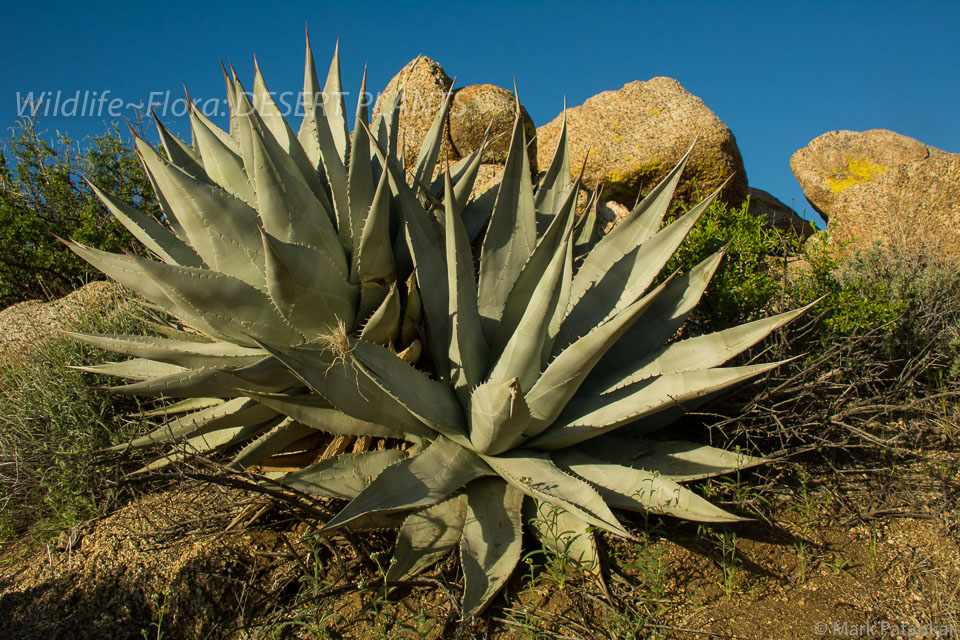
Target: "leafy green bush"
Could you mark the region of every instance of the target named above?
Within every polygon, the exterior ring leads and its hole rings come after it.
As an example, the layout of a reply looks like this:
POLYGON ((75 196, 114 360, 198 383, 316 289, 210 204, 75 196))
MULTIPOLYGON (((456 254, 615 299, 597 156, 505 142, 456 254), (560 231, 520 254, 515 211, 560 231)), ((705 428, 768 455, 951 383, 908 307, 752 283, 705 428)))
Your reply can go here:
POLYGON ((132 150, 120 138, 117 128, 91 139, 82 147, 62 133, 55 142, 48 141, 37 128, 37 120, 25 119, 18 124, 11 136, 0 148, 0 308, 22 300, 63 296, 86 281, 102 278, 98 272, 63 246, 55 237, 73 238, 85 244, 107 250, 131 250, 136 248, 126 230, 110 215, 81 178, 84 174, 99 187, 153 215, 159 215, 159 208, 149 182, 132 150))
MULTIPOLYGON (((703 331, 719 330, 764 316, 769 309, 772 301, 783 291, 783 263, 771 257, 785 252, 794 253, 799 250, 799 240, 791 235, 784 235, 769 227, 762 218, 755 217, 748 212, 749 201, 737 207, 715 201, 704 214, 664 270, 665 275, 676 269, 689 269, 729 243, 727 252, 692 320, 703 331)), ((678 209, 667 220, 673 220, 683 213, 678 209)))
POLYGON ((799 256, 801 260, 790 273, 786 286, 787 295, 798 302, 804 304, 820 299, 819 309, 822 313, 823 330, 820 336, 821 341, 850 336, 885 324, 889 332, 893 330, 894 323, 906 305, 891 289, 891 283, 881 272, 895 270, 893 263, 878 256, 872 260, 874 265, 866 269, 867 263, 862 257, 842 259, 828 243, 826 232, 822 232, 804 246, 799 256))

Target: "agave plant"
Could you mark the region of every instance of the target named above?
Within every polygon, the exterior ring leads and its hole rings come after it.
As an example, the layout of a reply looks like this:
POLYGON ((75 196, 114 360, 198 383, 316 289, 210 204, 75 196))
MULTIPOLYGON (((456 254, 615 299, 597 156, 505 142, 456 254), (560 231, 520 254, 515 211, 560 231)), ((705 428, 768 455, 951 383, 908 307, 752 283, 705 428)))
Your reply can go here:
POLYGON ((306 114, 294 135, 257 70, 251 95, 224 69, 231 113, 229 131, 221 130, 196 110, 191 112, 192 144, 182 142, 157 123, 166 158, 140 138, 136 147, 159 196, 165 220, 160 222, 97 190, 104 203, 157 258, 109 254, 71 242, 73 251, 180 322, 156 327, 165 337, 76 335, 79 340, 132 357, 91 369, 130 380, 115 392, 180 399, 155 412, 163 424, 129 446, 172 445, 149 469, 195 453, 222 452, 232 466, 302 491, 350 501, 323 529, 400 527, 395 555, 385 579, 404 580, 458 549, 465 579, 464 618, 477 614, 506 582, 521 555, 521 526, 534 505, 549 505, 553 521, 529 519, 545 545, 567 549, 571 559, 599 576, 594 531, 632 537, 612 509, 667 515, 708 523, 740 520, 679 484, 759 464, 763 460, 702 445, 644 437, 723 389, 778 365, 720 366, 799 314, 797 310, 708 335, 672 341, 704 291, 724 252, 655 285, 662 268, 717 194, 660 228, 687 157, 608 234, 597 234, 595 210, 577 215, 578 180, 572 180, 565 126, 551 165, 536 185, 532 183, 522 123, 518 116, 501 182, 472 199, 482 148, 435 177, 448 95, 409 173, 397 151, 397 94, 387 97, 384 111, 370 126, 362 91, 352 135, 348 129, 336 51, 322 92, 308 41, 304 91, 306 114))

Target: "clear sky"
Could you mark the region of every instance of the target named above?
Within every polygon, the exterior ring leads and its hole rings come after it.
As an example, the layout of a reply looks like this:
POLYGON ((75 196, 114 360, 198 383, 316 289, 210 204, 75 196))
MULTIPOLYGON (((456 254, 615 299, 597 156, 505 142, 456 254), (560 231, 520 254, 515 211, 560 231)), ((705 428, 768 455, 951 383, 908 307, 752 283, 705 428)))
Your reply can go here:
MULTIPOLYGON (((960 2, 736 2, 732 1, 616 2, 322 2, 234 2, 6 2, 0 26, 0 123, 5 129, 17 120, 19 102, 31 92, 60 92, 61 101, 85 91, 127 103, 146 102, 155 91, 178 99, 185 83, 194 99, 224 98, 219 58, 232 61, 249 90, 255 53, 272 91, 298 91, 302 84, 305 22, 309 27, 318 65, 324 68, 339 37, 346 89, 357 92, 364 63, 369 65, 368 88, 376 92, 405 63, 421 52, 438 61, 460 86, 487 82, 510 88, 515 77, 522 101, 538 126, 558 115, 564 96, 571 107, 600 92, 659 75, 671 76, 700 98, 732 129, 742 152, 750 185, 766 190, 798 209, 809 208, 789 169, 790 155, 827 130, 888 128, 950 152, 960 152, 960 48, 955 41, 960 22, 960 2)), ((60 130, 78 138, 103 132, 111 121, 106 100, 99 114, 41 118, 41 127, 51 133, 60 130)), ((187 121, 171 112, 163 119, 184 136, 187 121)))

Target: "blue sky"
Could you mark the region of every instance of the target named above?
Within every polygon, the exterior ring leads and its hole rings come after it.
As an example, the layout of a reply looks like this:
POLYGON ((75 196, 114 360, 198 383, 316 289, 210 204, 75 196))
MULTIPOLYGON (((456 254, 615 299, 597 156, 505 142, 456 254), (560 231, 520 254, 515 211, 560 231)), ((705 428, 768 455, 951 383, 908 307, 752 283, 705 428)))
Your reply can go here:
MULTIPOLYGON (((791 154, 823 132, 839 129, 889 128, 950 152, 960 152, 960 48, 952 40, 960 23, 960 2, 539 2, 308 2, 234 2, 95 3, 58 2, 8 3, 0 30, 0 55, 6 66, 0 77, 0 123, 5 129, 16 122, 19 96, 60 91, 62 98, 93 91, 130 103, 145 102, 153 91, 181 96, 184 83, 194 99, 224 98, 219 58, 232 61, 249 89, 255 53, 272 91, 301 89, 305 22, 319 63, 324 67, 339 37, 346 89, 357 91, 364 63, 369 64, 368 87, 377 92, 403 64, 421 52, 440 62, 460 86, 485 82, 510 87, 516 77, 522 101, 539 126, 555 118, 565 97, 571 107, 602 91, 659 75, 671 76, 704 101, 734 132, 744 158, 750 185, 767 190, 798 209, 809 208, 788 167, 791 154)), ((60 130, 78 138, 103 132, 111 119, 104 109, 99 116, 45 117, 40 126, 51 133, 60 130)), ((186 118, 164 118, 179 133, 186 134, 186 118)))

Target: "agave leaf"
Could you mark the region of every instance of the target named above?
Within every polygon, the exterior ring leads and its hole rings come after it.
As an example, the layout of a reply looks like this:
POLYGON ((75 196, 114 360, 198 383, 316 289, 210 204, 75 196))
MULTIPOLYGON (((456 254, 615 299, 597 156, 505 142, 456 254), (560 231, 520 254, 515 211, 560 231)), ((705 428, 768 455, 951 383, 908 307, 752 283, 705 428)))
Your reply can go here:
POLYGON ((592 250, 598 240, 598 211, 599 203, 598 190, 594 190, 591 194, 589 198, 583 215, 576 224, 575 229, 574 256, 578 258, 586 254, 592 250))
POLYGON ((244 168, 251 183, 255 182, 253 162, 252 131, 255 110, 243 86, 231 64, 232 75, 236 107, 237 133, 238 131, 237 146, 241 157, 244 161, 244 168))
POLYGON ((307 186, 274 161, 261 134, 255 133, 251 139, 253 158, 253 172, 259 200, 259 215, 265 231, 284 241, 305 245, 322 252, 346 278, 347 262, 344 251, 332 222, 332 214, 307 186))
POLYGON ((346 358, 344 354, 313 346, 292 347, 288 345, 264 343, 263 348, 280 361, 308 386, 327 400, 335 407, 356 418, 370 423, 394 426, 408 434, 433 438, 436 434, 392 396, 385 391, 350 359, 346 358))
POLYGON ((317 165, 311 162, 288 123, 274 101, 271 92, 268 90, 255 58, 255 76, 253 97, 256 108, 255 121, 258 125, 263 124, 260 130, 272 154, 280 150, 283 163, 288 163, 286 170, 308 186, 332 217, 332 207, 317 165))
POLYGON ((224 342, 203 343, 197 342, 187 342, 171 339, 132 335, 127 336, 88 334, 63 332, 74 339, 92 346, 117 353, 192 368, 224 366, 242 366, 259 361, 267 354, 263 351, 224 342))
POLYGON ((343 165, 348 166, 348 152, 349 136, 344 98, 345 94, 342 87, 339 54, 339 44, 337 42, 323 91, 323 111, 329 124, 329 128, 343 165))
MULTIPOLYGON (((193 108, 192 102, 188 100, 191 112, 195 112, 198 123, 202 125, 204 129, 213 135, 224 145, 225 145, 235 153, 240 154, 240 149, 236 140, 232 138, 230 134, 216 125, 200 111, 193 108)), ((197 132, 190 128, 193 135, 193 145, 199 154, 200 143, 197 137, 197 132)))
MULTIPOLYGON (((381 148, 386 149, 389 156, 396 156, 398 137, 397 114, 400 103, 401 94, 395 89, 391 89, 382 95, 383 107, 376 117, 371 128, 376 142, 371 142, 371 153, 375 154, 375 147, 378 143, 381 148)), ((384 166, 380 165, 381 173, 384 166)))
POLYGON ((236 398, 251 390, 270 393, 282 391, 287 383, 282 379, 277 385, 263 384, 253 384, 231 373, 215 369, 192 369, 183 372, 125 385, 108 387, 109 392, 125 395, 138 395, 171 398, 211 397, 236 398))
POLYGON ((399 531, 393 560, 385 576, 387 582, 402 581, 429 567, 450 553, 459 543, 463 529, 467 507, 467 498, 465 493, 459 493, 436 504, 411 514, 405 519, 399 531))
POLYGON ((336 409, 328 402, 321 397, 314 394, 291 395, 287 394, 266 394, 254 392, 245 392, 247 396, 276 411, 314 429, 337 435, 366 436, 388 438, 403 438, 403 432, 397 429, 355 418, 336 409))
POLYGON ((530 421, 530 414, 522 394, 518 380, 515 378, 505 383, 486 382, 480 385, 471 394, 469 402, 470 412, 470 440, 477 451, 490 455, 496 455, 517 444, 530 421))
POLYGON ((351 281, 360 283, 360 304, 359 317, 364 318, 378 308, 396 281, 397 275, 390 235, 390 195, 388 174, 384 172, 381 176, 362 230, 358 247, 353 255, 351 281))
MULTIPOLYGON (((506 343, 515 332, 522 318, 531 304, 531 300, 538 291, 545 288, 551 290, 555 289, 555 282, 564 282, 557 273, 552 280, 544 277, 549 267, 556 262, 558 254, 565 254, 573 220, 575 198, 571 195, 563 202, 546 231, 539 241, 533 253, 521 271, 514 286, 507 299, 497 334, 495 353, 502 353, 506 343)), ((567 309, 565 301, 560 315, 567 309)))
POLYGON ((425 210, 406 183, 403 169, 392 159, 387 158, 383 149, 376 147, 376 153, 388 171, 391 187, 396 194, 404 223, 404 231, 409 249, 413 259, 422 305, 432 337, 429 343, 435 368, 443 376, 449 369, 447 347, 450 343, 449 334, 447 272, 443 250, 439 240, 439 232, 433 218, 425 210))
MULTIPOLYGON (((273 94, 268 89, 255 56, 254 61, 254 87, 253 92, 254 104, 261 119, 270 133, 277 142, 290 156, 296 164, 305 154, 296 137, 273 98, 273 94)), ((315 173, 317 167, 308 162, 305 166, 301 166, 301 172, 305 169, 315 173)))
POLYGON ((325 111, 325 97, 320 89, 313 56, 308 37, 307 37, 303 95, 304 115, 298 134, 298 139, 312 165, 319 170, 323 170, 329 182, 334 216, 337 221, 345 218, 348 210, 347 193, 347 175, 342 152, 342 148, 338 148, 325 111))
POLYGON ((159 137, 169 159, 176 165, 197 179, 209 181, 209 177, 203 167, 200 155, 166 128, 154 112, 154 118, 159 137))
POLYGON ((74 253, 123 286, 138 293, 162 308, 173 309, 177 316, 208 335, 219 338, 225 338, 225 336, 212 327, 198 314, 169 297, 166 289, 138 267, 140 259, 133 256, 124 256, 98 250, 72 241, 64 242, 74 253))
POLYGON ((592 396, 575 399, 560 416, 555 425, 528 443, 528 446, 545 449, 556 449, 569 446, 603 434, 627 423, 734 385, 766 372, 784 363, 776 362, 767 364, 677 372, 641 381, 601 396, 592 396))
POLYGON ((466 489, 466 513, 460 545, 460 554, 465 580, 462 613, 463 620, 468 620, 478 615, 506 583, 520 559, 522 545, 521 524, 524 493, 497 478, 485 478, 469 484, 466 489))
POLYGON ((235 146, 235 142, 229 137, 230 143, 225 142, 223 138, 210 130, 197 109, 191 106, 190 111, 191 129, 203 163, 204 174, 193 176, 215 183, 229 193, 237 197, 250 206, 257 206, 257 196, 244 168, 243 160, 235 146))
MULTIPOLYGON (((591 288, 569 309, 560 330, 557 345, 566 345, 570 339, 602 321, 620 312, 642 295, 653 281, 719 192, 718 190, 688 212, 655 235, 649 240, 626 255, 597 280, 591 288)), ((599 245, 590 255, 602 250, 599 245)), ((576 288, 578 273, 572 286, 576 288)))
POLYGON ((642 447, 638 447, 638 438, 613 433, 592 440, 580 446, 580 450, 601 462, 641 469, 658 474, 677 482, 693 481, 725 474, 762 464, 766 460, 738 451, 729 451, 695 443, 680 441, 657 441, 643 442, 642 447))
POLYGON ((360 453, 348 453, 321 461, 302 470, 285 475, 279 483, 284 486, 311 494, 343 499, 354 499, 365 489, 388 467, 406 458, 406 452, 392 449, 381 451, 372 451, 360 453))
POLYGON ((468 401, 471 391, 479 384, 486 372, 488 349, 480 327, 480 319, 477 304, 477 290, 474 275, 473 255, 461 220, 455 209, 453 188, 449 171, 444 174, 446 195, 445 206, 445 245, 449 299, 450 334, 451 338, 449 345, 450 379, 463 404, 468 401))
MULTIPOLYGON (((166 222, 172 232, 182 241, 189 244, 189 238, 170 204, 164 196, 156 179, 151 174, 147 166, 142 157, 137 154, 158 203, 162 219, 166 222)), ((136 146, 136 138, 134 142, 136 146)))
POLYGON ((462 219, 462 215, 469 201, 483 158, 482 154, 486 147, 486 140, 492 126, 492 119, 483 138, 477 149, 469 156, 463 159, 457 164, 463 167, 454 167, 452 174, 454 184, 452 201, 457 217, 462 219))
POLYGON ((221 69, 223 74, 226 89, 229 114, 229 134, 239 149, 240 132, 239 131, 239 121, 237 113, 236 91, 236 87, 231 76, 227 72, 226 68, 221 59, 221 69))
POLYGON ((589 524, 561 507, 553 504, 529 500, 525 502, 525 519, 546 548, 597 579, 601 578, 599 556, 593 531, 589 524))
POLYGON ((141 157, 175 214, 188 238, 190 245, 211 269, 232 275, 255 286, 263 286, 264 280, 258 214, 244 202, 215 186, 200 182, 179 169, 168 164, 147 144, 137 137, 136 144, 141 157))
POLYGON ((288 324, 274 306, 267 295, 245 282, 225 274, 210 270, 175 266, 138 258, 136 264, 162 288, 167 297, 204 319, 207 324, 239 344, 246 346, 256 346, 256 341, 251 337, 297 343, 303 340, 302 334, 288 324))
POLYGON ((169 420, 164 424, 145 435, 135 439, 128 444, 120 445, 112 449, 140 448, 198 436, 214 430, 262 423, 278 415, 276 411, 247 398, 240 397, 228 400, 221 404, 209 407, 169 420))
POLYGON ((729 513, 713 505, 696 494, 663 476, 646 470, 600 462, 575 448, 570 448, 553 453, 558 464, 588 481, 598 489, 605 500, 615 507, 630 510, 675 516, 699 522, 735 522, 749 520, 729 513))
POLYGON ((696 306, 725 254, 725 250, 721 250, 708 257, 688 272, 675 276, 663 292, 653 303, 643 317, 642 321, 635 323, 617 343, 620 348, 608 351, 598 366, 597 371, 610 372, 597 377, 596 382, 588 380, 589 389, 602 389, 612 386, 630 370, 637 359, 658 350, 682 327, 690 313, 696 306))
POLYGON ((71 366, 70 368, 95 374, 111 376, 134 380, 146 380, 156 377, 180 373, 188 369, 184 367, 140 358, 135 358, 120 362, 107 362, 89 366, 71 366))
MULTIPOLYGON (((282 390, 300 386, 297 379, 283 364, 271 356, 267 355, 257 363, 230 370, 232 375, 258 387, 280 387, 282 390)), ((248 387, 252 390, 259 391, 254 387, 248 387)))
POLYGON ((374 186, 371 170, 371 142, 368 132, 368 114, 366 84, 366 70, 365 68, 358 100, 354 130, 352 137, 348 175, 348 195, 349 215, 348 224, 344 225, 344 220, 340 220, 341 241, 344 242, 344 233, 355 254, 359 247, 366 218, 374 198, 374 186))
POLYGON ((276 307, 288 323, 309 339, 326 334, 340 322, 349 327, 353 327, 359 286, 348 284, 345 272, 324 253, 304 245, 283 242, 264 231, 263 238, 268 292, 276 307))
POLYGON ((272 428, 280 419, 264 423, 226 428, 208 432, 189 439, 185 442, 176 446, 173 451, 169 452, 163 457, 148 464, 137 472, 156 471, 185 458, 190 455, 198 455, 222 449, 238 443, 246 441, 272 428))
POLYGON ((395 282, 388 288, 388 293, 379 307, 370 317, 364 325, 360 335, 361 340, 387 347, 391 345, 399 338, 401 327, 401 306, 399 292, 395 282))
POLYGON ((348 524, 354 519, 371 512, 397 512, 434 504, 447 497, 472 480, 490 474, 490 469, 472 452, 446 438, 440 436, 419 454, 403 460, 387 468, 339 513, 323 527, 323 531, 331 531, 348 524))
POLYGON ((439 109, 421 144, 414 170, 414 185, 419 185, 427 182, 432 178, 437 162, 442 144, 442 136, 447 119, 453 91, 451 90, 446 93, 439 109))
POLYGON ((571 296, 571 307, 575 305, 592 286, 618 262, 652 237, 659 227, 693 147, 691 147, 668 175, 626 216, 606 235, 597 244, 584 260, 574 280, 571 296))
POLYGON ((155 219, 111 195, 107 194, 88 181, 87 183, 95 194, 130 233, 165 262, 184 266, 199 267, 203 266, 203 261, 192 248, 181 240, 171 231, 155 219))
POLYGON ((544 337, 541 353, 541 370, 545 369, 549 364, 554 345, 560 330, 569 298, 574 270, 573 264, 575 252, 575 245, 572 239, 568 243, 564 263, 563 271, 560 278, 559 294, 555 305, 555 309, 544 337))
POLYGON ((491 370, 489 377, 490 382, 501 382, 518 377, 521 390, 528 392, 540 376, 541 370, 541 358, 544 342, 548 335, 548 329, 556 313, 562 287, 562 278, 567 262, 571 237, 569 225, 562 246, 557 247, 538 284, 532 291, 526 307, 517 325, 491 370))
POLYGON ((521 449, 516 449, 499 456, 480 456, 501 477, 524 493, 536 499, 560 506, 588 523, 626 538, 633 538, 622 526, 598 493, 586 483, 566 473, 557 467, 546 452, 521 449))
POLYGON ((351 340, 351 355, 360 366, 382 389, 406 408, 410 412, 438 432, 463 445, 469 442, 465 435, 467 430, 462 408, 455 393, 449 385, 431 379, 383 347, 361 341, 351 340))
POLYGON ((164 405, 156 409, 142 412, 144 417, 162 417, 167 420, 169 416, 195 411, 224 403, 225 400, 218 398, 192 398, 164 405))
POLYGON ((315 430, 308 426, 288 418, 270 429, 242 448, 229 464, 228 468, 240 470, 259 464, 270 457, 283 452, 286 448, 298 441, 316 432, 315 430))
POLYGON ((467 203, 461 215, 469 239, 472 244, 484 229, 492 214, 500 188, 500 183, 488 188, 467 203))
POLYGON ((422 307, 421 300, 415 274, 411 274, 406 283, 407 293, 407 303, 404 312, 404 316, 401 329, 401 340, 403 345, 409 345, 419 338, 422 333, 422 307))
POLYGON ((479 276, 479 306, 485 337, 490 344, 494 343, 497 331, 507 299, 524 265, 533 253, 536 243, 535 207, 531 183, 529 161, 526 151, 526 139, 519 113, 514 124, 512 141, 502 179, 487 231, 482 243, 479 276))
POLYGON ((548 366, 526 397, 535 422, 525 435, 530 436, 537 435, 552 424, 602 357, 663 291, 669 279, 643 298, 635 302, 621 313, 595 328, 561 352, 548 366))
POLYGON ((639 359, 631 372, 602 391, 605 393, 650 377, 671 373, 716 367, 736 356, 759 342, 775 331, 793 320, 812 305, 808 305, 802 308, 733 327, 728 329, 675 342, 650 355, 639 359))
POLYGON ((535 202, 537 210, 551 215, 560 210, 564 202, 569 196, 568 191, 572 187, 571 177, 569 144, 567 137, 566 108, 564 104, 563 116, 560 135, 557 142, 557 146, 550 165, 540 183, 536 196, 535 202))
POLYGON ((236 81, 240 125, 242 158, 248 178, 255 183, 257 163, 263 162, 263 156, 267 156, 283 179, 285 188, 289 188, 288 179, 306 187, 314 196, 328 216, 331 225, 335 224, 333 207, 329 199, 317 168, 312 165, 298 142, 288 150, 275 138, 243 89, 241 83, 236 81))

